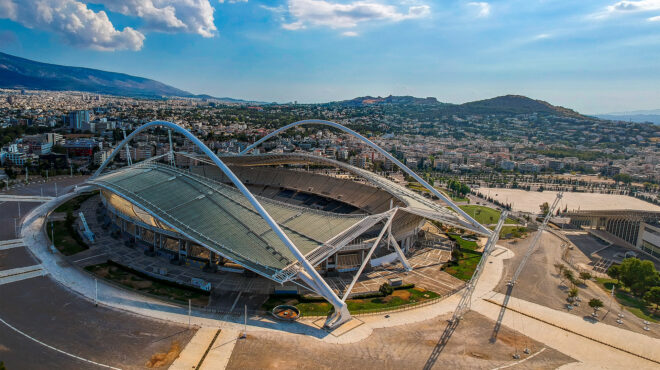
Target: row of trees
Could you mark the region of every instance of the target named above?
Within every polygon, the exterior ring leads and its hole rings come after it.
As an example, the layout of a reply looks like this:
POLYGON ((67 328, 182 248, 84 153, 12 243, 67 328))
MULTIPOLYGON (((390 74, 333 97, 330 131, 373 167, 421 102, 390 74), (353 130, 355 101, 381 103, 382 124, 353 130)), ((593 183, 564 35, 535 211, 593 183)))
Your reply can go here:
MULTIPOLYGON (((574 276, 576 275, 568 268, 563 264, 557 262, 554 266, 557 270, 558 274, 562 277, 562 282, 565 280, 570 281, 572 285, 568 292, 568 300, 571 304, 578 298, 579 292, 577 285, 580 284, 585 285, 586 281, 592 278, 592 276, 589 272, 583 271, 578 274, 579 278, 574 276)), ((596 298, 592 298, 587 304, 594 310, 594 316, 596 315, 596 311, 604 306, 602 300, 596 298)))

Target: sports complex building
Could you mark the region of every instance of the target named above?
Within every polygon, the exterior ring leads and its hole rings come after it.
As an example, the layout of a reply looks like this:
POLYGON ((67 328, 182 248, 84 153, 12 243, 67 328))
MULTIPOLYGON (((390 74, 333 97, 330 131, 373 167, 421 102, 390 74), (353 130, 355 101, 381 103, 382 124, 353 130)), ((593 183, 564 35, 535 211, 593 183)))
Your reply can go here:
POLYGON ((247 270, 279 283, 291 282, 305 286, 328 300, 334 307, 334 313, 325 324, 331 328, 351 318, 345 301, 358 278, 375 254, 400 261, 407 270, 413 269, 406 259, 406 253, 416 241, 421 227, 428 219, 487 236, 492 232, 478 223, 411 170, 363 136, 341 125, 329 121, 307 120, 284 126, 251 145, 238 155, 219 157, 189 131, 171 122, 157 121, 142 125, 122 141, 87 183, 101 189, 101 197, 113 225, 137 243, 178 260, 192 259, 205 261, 210 266, 247 270), (253 149, 280 132, 301 124, 319 124, 333 127, 353 136, 385 157, 429 190, 437 200, 423 196, 372 172, 324 157, 300 153, 251 154, 253 149), (152 127, 163 127, 182 135, 196 146, 196 152, 186 153, 174 151, 134 164, 129 159, 128 165, 106 172, 106 167, 134 136, 152 127), (323 276, 355 270, 353 281, 341 297, 329 287, 323 276))

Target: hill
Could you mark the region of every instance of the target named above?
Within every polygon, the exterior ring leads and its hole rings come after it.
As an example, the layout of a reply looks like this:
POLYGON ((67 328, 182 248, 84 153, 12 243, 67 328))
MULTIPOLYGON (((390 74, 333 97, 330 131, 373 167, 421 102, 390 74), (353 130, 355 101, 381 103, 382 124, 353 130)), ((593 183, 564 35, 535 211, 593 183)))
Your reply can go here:
POLYGON ((338 104, 346 106, 366 106, 371 105, 394 104, 410 105, 412 104, 429 105, 442 104, 435 97, 419 98, 408 96, 393 96, 391 95, 383 98, 379 96, 377 97, 368 96, 353 98, 355 99, 329 103, 332 104, 338 104))
POLYGON ((453 115, 451 114, 465 115, 476 114, 474 115, 497 114, 531 114, 535 113, 546 114, 583 119, 588 118, 573 110, 558 106, 556 106, 544 101, 531 99, 527 97, 518 95, 511 95, 501 96, 489 99, 459 104, 441 103, 435 97, 419 98, 408 96, 390 96, 386 97, 374 97, 370 96, 358 97, 353 99, 329 103, 327 104, 336 104, 344 106, 397 105, 419 106, 432 107, 438 114, 453 115))
POLYGON ((524 96, 516 95, 506 95, 489 99, 465 103, 452 107, 459 112, 477 114, 526 114, 537 113, 552 114, 560 116, 565 116, 577 118, 588 118, 575 111, 564 107, 556 106, 541 100, 535 100, 524 96))
POLYGON ((78 91, 111 95, 149 98, 176 97, 211 99, 228 103, 240 103, 261 104, 266 103, 230 98, 219 98, 208 95, 197 95, 151 79, 124 74, 88 68, 57 65, 39 62, 15 56, 0 52, 0 88, 64 91, 78 91))
POLYGON ((193 94, 162 83, 154 80, 130 75, 87 68, 64 66, 39 62, 6 54, 0 52, 0 88, 18 88, 44 90, 54 90, 58 91, 70 90, 104 94, 129 96, 148 97, 174 96, 187 97, 192 97, 193 94))

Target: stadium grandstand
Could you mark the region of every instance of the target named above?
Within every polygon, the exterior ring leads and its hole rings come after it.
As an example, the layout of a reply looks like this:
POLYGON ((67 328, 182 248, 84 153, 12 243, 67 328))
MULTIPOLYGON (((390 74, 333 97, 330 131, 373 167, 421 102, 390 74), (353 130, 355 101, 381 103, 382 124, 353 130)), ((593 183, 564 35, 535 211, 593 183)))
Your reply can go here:
POLYGON ((219 157, 189 131, 171 122, 154 121, 137 128, 120 143, 87 183, 101 189, 101 197, 112 223, 126 235, 155 249, 166 251, 175 259, 204 258, 211 266, 228 265, 255 273, 278 283, 290 282, 304 286, 328 300, 334 307, 334 312, 326 322, 326 327, 335 327, 351 318, 345 302, 354 285, 376 251, 392 254, 408 270, 412 269, 405 256, 414 244, 424 223, 430 220, 487 236, 491 233, 402 163, 361 135, 337 123, 317 120, 306 120, 284 126, 251 145, 239 155, 219 157), (341 130, 374 149, 424 186, 433 196, 426 197, 377 174, 333 159, 301 153, 250 154, 254 148, 283 130, 302 124, 322 124, 341 130), (126 166, 105 170, 116 155, 126 148, 131 139, 145 130, 163 127, 184 137, 194 145, 195 151, 177 152, 170 143, 170 152, 136 163, 129 161, 126 166), (337 271, 356 271, 353 279, 341 298, 322 277, 337 271))

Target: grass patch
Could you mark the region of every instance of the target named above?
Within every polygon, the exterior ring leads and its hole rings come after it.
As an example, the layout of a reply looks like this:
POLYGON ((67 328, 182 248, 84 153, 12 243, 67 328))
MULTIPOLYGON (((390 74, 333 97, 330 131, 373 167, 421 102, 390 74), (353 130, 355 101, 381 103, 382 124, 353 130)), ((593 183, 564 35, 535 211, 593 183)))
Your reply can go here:
POLYGON ((520 226, 503 226, 500 232, 500 238, 502 239, 515 238, 520 238, 525 236, 528 230, 527 228, 520 226))
POLYGON ((126 287, 137 291, 154 295, 166 298, 170 300, 179 301, 187 304, 189 299, 197 306, 206 306, 208 303, 208 293, 196 289, 190 288, 173 283, 161 281, 135 272, 129 269, 115 263, 106 262, 101 264, 86 266, 84 269, 101 278, 118 283, 126 287))
MULTIPOLYGON (((482 224, 495 224, 498 222, 501 212, 495 209, 483 206, 477 205, 461 205, 460 208, 477 221, 482 224)), ((519 224, 515 219, 507 218, 505 222, 507 224, 519 224)))
POLYGON ((641 319, 656 323, 660 321, 660 313, 656 309, 655 311, 641 299, 631 294, 628 288, 626 288, 617 283, 615 279, 597 278, 596 279, 597 284, 603 289, 609 293, 612 291, 613 286, 615 289, 615 297, 616 301, 630 312, 641 319))
POLYGON ((63 254, 67 256, 73 255, 89 248, 87 245, 76 231, 74 224, 75 218, 74 218, 63 221, 55 221, 47 223, 47 232, 52 244, 63 254))
POLYGON ((424 192, 429 192, 429 190, 427 189, 418 182, 414 181, 415 182, 408 182, 407 187, 415 191, 424 192))
POLYGON ((444 271, 455 277, 464 281, 468 281, 472 276, 477 265, 481 259, 482 253, 476 251, 478 246, 475 241, 467 240, 456 234, 449 234, 450 238, 457 242, 459 249, 462 253, 462 257, 455 262, 447 264, 444 268, 444 271))
POLYGON ((466 197, 454 196, 453 195, 449 197, 455 202, 467 202, 470 200, 466 197))
MULTIPOLYGON (((424 193, 432 193, 418 182, 416 181, 409 181, 406 186, 410 189, 416 191, 424 193)), ((452 201, 459 202, 467 202, 470 200, 466 197, 455 196, 450 194, 445 190, 436 187, 435 189, 439 191, 439 192, 452 199, 452 201)))
MULTIPOLYGON (((419 288, 403 289, 395 290, 392 295, 367 298, 359 298, 349 299, 346 301, 349 311, 354 314, 362 312, 371 312, 392 309, 402 305, 421 302, 431 299, 439 297, 437 293, 419 288)), ((277 296, 273 295, 262 305, 262 309, 269 311, 275 307, 284 304, 296 306, 300 311, 302 315, 313 316, 321 316, 329 314, 333 310, 333 306, 322 298, 310 298, 303 296, 277 296)))
POLYGON ((71 199, 57 207, 54 211, 60 213, 73 212, 80 209, 81 204, 85 201, 96 195, 98 195, 98 191, 94 191, 94 192, 83 194, 77 197, 71 199))

